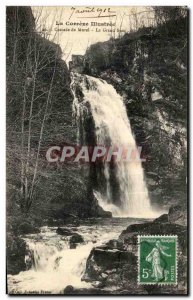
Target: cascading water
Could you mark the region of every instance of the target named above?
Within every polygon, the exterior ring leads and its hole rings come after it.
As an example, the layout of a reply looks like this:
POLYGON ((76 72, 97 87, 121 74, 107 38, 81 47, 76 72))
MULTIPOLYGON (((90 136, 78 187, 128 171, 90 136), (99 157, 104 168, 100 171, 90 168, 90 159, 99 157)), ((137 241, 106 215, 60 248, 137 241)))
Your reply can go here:
MULTIPOLYGON (((110 220, 105 220, 95 224, 78 227, 78 233, 84 237, 84 243, 79 245, 74 249, 70 249, 69 241, 69 237, 61 236, 56 233, 56 228, 45 227, 41 228, 41 233, 38 234, 25 236, 24 238, 29 248, 29 251, 32 255, 32 264, 29 269, 16 275, 8 275, 8 285, 10 294, 19 293, 35 293, 39 294, 43 293, 50 294, 48 293, 55 294, 62 293, 66 286, 70 285, 76 288, 84 288, 88 289, 92 287, 91 284, 81 280, 86 268, 86 262, 92 248, 100 245, 112 239, 117 238, 125 227, 133 221, 126 219, 112 219, 110 220)), ((29 258, 28 254, 26 257, 26 265, 29 258)))
MULTIPOLYGON (((84 237, 84 243, 76 245, 76 249, 70 249, 69 237, 57 235, 56 228, 41 228, 41 234, 29 235, 23 237, 28 245, 30 255, 26 259, 26 270, 16 275, 8 275, 9 294, 20 293, 50 293, 54 294, 63 293, 64 288, 69 285, 78 288, 84 288, 89 289, 93 285, 81 280, 84 274, 86 266, 86 262, 92 248, 100 245, 112 239, 117 239, 119 235, 129 224, 133 224, 137 220, 129 218, 114 218, 110 219, 98 219, 100 223, 83 225, 78 227, 77 232, 84 237), (31 258, 31 265, 29 262, 31 258)), ((127 145, 132 148, 136 149, 136 143, 131 131, 130 125, 122 98, 117 93, 114 88, 103 80, 84 75, 77 75, 73 74, 72 89, 74 93, 74 110, 79 127, 79 133, 78 138, 84 140, 88 134, 84 131, 84 125, 85 117, 91 113, 94 123, 94 129, 96 144, 101 145, 116 145, 120 146, 127 145), (80 88, 77 94, 76 87, 80 88)), ((133 161, 129 162, 121 161, 115 161, 113 166, 109 163, 103 160, 99 175, 103 174, 104 186, 95 190, 94 193, 100 205, 104 210, 111 211, 113 216, 150 218, 156 216, 152 212, 147 189, 144 181, 143 170, 140 161, 133 161), (120 193, 116 193, 113 189, 115 184, 120 193)), ((137 219, 138 223, 145 221, 137 219)))
MULTIPOLYGON (((135 139, 132 133, 125 106, 122 98, 110 84, 103 80, 85 75, 75 74, 73 72, 71 86, 74 93, 74 111, 79 128, 79 139, 83 129, 83 125, 85 116, 85 112, 87 113, 91 112, 94 122, 94 127, 97 145, 116 146, 122 146, 137 150, 135 139), (78 87, 78 94, 77 91, 77 85, 78 87)), ((103 162, 103 172, 105 188, 102 193, 101 190, 95 191, 95 195, 101 207, 105 210, 111 211, 113 216, 128 217, 151 217, 154 215, 152 211, 147 189, 144 179, 143 169, 140 160, 135 160, 128 162, 122 160, 114 162, 113 170, 114 172, 114 182, 112 180, 112 166, 106 161, 103 162), (116 196, 113 195, 114 183, 115 182, 119 191, 116 196)), ((82 136, 85 135, 83 131, 82 136)))
MULTIPOLYGON (((56 234, 56 229, 52 228, 44 228, 38 237, 32 235, 27 238, 26 242, 29 248, 29 253, 31 253, 32 259, 32 264, 29 270, 21 272, 17 275, 8 277, 10 290, 11 294, 15 290, 20 293, 31 292, 41 293, 42 290, 46 293, 58 293, 63 292, 63 289, 68 285, 72 285, 78 288, 81 287, 89 287, 88 283, 80 281, 85 269, 86 260, 94 244, 90 240, 82 245, 77 245, 77 249, 70 249, 68 237, 62 237, 56 234)), ((28 255, 25 262, 29 259, 28 255)))

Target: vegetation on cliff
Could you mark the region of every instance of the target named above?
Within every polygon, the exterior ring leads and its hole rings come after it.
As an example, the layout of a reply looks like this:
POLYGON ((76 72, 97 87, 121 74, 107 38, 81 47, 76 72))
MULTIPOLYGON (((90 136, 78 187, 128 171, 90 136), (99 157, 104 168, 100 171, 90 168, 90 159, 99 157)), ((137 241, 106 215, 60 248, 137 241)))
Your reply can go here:
POLYGON ((155 13, 157 21, 157 25, 153 27, 143 27, 134 32, 127 33, 123 37, 115 39, 113 38, 106 42, 100 42, 90 46, 81 62, 83 64, 82 68, 84 73, 104 79, 115 87, 118 92, 123 96, 132 128, 137 142, 143 149, 143 154, 146 159, 144 166, 147 179, 148 187, 152 195, 152 199, 163 204, 174 202, 186 202, 186 168, 187 162, 186 149, 187 103, 187 31, 188 20, 186 8, 173 7, 165 9, 160 7, 155 9, 155 13))
POLYGON ((72 119, 72 106, 73 96, 70 89, 70 74, 65 61, 61 59, 62 53, 57 43, 57 36, 52 42, 47 39, 49 33, 37 32, 36 23, 30 7, 7 7, 7 50, 6 54, 7 64, 7 210, 8 230, 26 220, 32 224, 36 223, 40 224, 44 219, 60 219, 65 222, 69 214, 77 215, 81 217, 97 214, 97 204, 92 205, 92 197, 90 193, 88 177, 89 171, 76 165, 66 165, 50 164, 46 161, 45 154, 50 145, 63 143, 76 144, 77 128, 72 119))

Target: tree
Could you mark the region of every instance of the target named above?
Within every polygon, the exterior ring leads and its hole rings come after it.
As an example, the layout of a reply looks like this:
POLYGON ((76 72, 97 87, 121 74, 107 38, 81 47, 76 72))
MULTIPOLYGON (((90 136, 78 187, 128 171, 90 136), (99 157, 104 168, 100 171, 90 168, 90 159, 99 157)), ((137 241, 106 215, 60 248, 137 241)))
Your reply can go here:
MULTIPOLYGON (((36 20, 35 20, 29 7, 8 7, 7 10, 7 117, 7 149, 9 154, 11 153, 11 148, 15 148, 18 153, 14 153, 16 160, 17 169, 20 169, 20 207, 23 212, 28 212, 33 202, 35 188, 39 180, 43 163, 41 157, 42 144, 45 134, 45 129, 46 123, 49 119, 52 112, 52 101, 56 92, 56 72, 58 61, 62 55, 59 46, 47 40, 50 34, 50 30, 43 30, 39 27, 40 32, 36 32, 37 22, 40 16, 36 15, 36 20), (13 121, 15 115, 15 121, 13 121)), ((8 159, 10 163, 10 170, 8 162, 9 175, 13 170, 13 163, 12 156, 8 155, 8 159)), ((56 33, 52 39, 57 40, 56 33)), ((39 14, 42 13, 40 8, 39 14)))

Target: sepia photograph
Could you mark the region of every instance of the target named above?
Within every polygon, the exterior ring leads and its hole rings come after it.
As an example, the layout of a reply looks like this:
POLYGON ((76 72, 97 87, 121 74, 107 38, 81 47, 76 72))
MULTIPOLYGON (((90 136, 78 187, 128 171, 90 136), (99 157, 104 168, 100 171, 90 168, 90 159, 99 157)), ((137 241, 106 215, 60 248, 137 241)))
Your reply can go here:
POLYGON ((189 287, 188 260, 188 211, 189 207, 188 190, 188 115, 189 111, 188 86, 189 13, 188 6, 6 6, 6 275, 7 279, 6 290, 9 295, 156 295, 188 295, 189 287))

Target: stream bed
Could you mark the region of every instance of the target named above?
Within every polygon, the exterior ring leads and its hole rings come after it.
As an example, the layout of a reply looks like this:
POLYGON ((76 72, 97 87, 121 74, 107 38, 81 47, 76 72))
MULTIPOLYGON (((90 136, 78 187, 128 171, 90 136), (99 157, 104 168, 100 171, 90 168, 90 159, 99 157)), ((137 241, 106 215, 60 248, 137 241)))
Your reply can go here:
MULTIPOLYGON (((87 259, 93 247, 99 246, 107 242, 112 239, 117 239, 121 233, 127 226, 131 224, 144 222, 144 219, 118 218, 105 219, 100 218, 96 219, 89 219, 85 221, 79 226, 75 228, 69 228, 83 237, 84 242, 77 245, 74 249, 70 247, 70 236, 64 236, 57 233, 57 227, 41 227, 41 232, 37 234, 33 234, 22 236, 22 237, 26 242, 30 253, 33 253, 33 262, 31 268, 16 275, 8 275, 8 280, 9 294, 58 294, 63 293, 64 288, 69 285, 78 288, 91 288, 92 284, 81 280, 82 276, 84 275, 87 259)), ((29 259, 27 256, 26 261, 29 259)))

